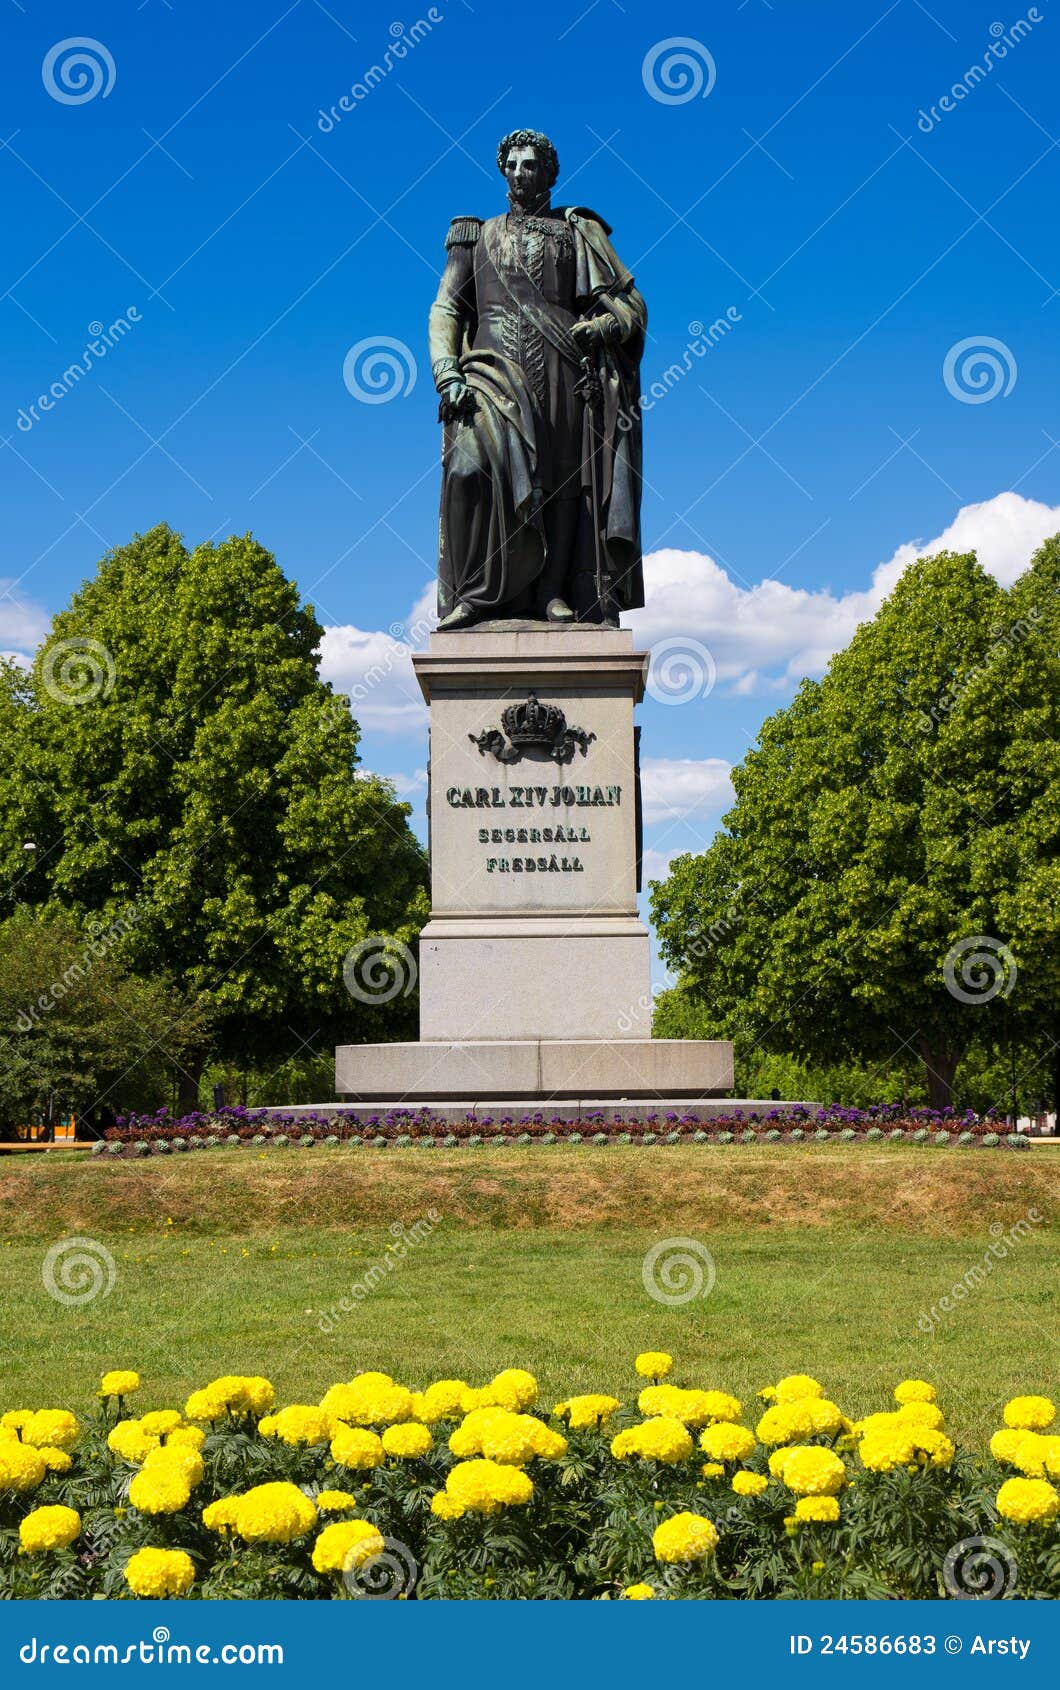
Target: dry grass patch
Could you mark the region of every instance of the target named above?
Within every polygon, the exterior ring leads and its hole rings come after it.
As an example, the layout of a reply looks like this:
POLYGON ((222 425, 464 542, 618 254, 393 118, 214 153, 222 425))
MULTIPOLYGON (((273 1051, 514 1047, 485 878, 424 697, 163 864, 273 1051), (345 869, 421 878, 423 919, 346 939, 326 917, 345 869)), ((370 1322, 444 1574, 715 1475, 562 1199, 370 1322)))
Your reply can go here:
POLYGON ((409 1222, 434 1207, 452 1227, 511 1231, 665 1227, 670 1231, 862 1228, 941 1238, 980 1234, 994 1221, 1009 1227, 1033 1209, 1050 1225, 1060 1219, 1060 1159, 1038 1154, 935 1148, 842 1146, 545 1147, 468 1150, 375 1150, 353 1147, 251 1151, 216 1150, 140 1162, 14 1158, 0 1165, 2 1236, 14 1240, 50 1239, 72 1232, 150 1232, 173 1227, 199 1235, 261 1236, 281 1227, 345 1231, 409 1222))

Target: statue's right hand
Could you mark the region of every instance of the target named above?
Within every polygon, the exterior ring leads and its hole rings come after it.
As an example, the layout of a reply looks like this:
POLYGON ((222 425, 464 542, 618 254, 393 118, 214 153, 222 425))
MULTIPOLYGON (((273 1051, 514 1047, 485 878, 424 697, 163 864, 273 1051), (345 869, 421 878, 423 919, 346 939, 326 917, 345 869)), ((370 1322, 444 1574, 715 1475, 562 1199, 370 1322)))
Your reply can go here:
POLYGON ((456 420, 469 415, 474 407, 473 394, 463 378, 450 381, 441 389, 441 413, 443 421, 456 420))

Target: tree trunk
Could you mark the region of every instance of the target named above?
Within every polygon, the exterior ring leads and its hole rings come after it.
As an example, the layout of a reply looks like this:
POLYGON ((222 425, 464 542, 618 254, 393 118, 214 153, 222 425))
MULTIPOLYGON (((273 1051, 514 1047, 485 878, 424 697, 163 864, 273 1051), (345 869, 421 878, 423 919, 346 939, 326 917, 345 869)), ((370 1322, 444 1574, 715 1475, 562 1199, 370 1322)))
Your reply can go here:
POLYGON ((953 1087, 959 1056, 955 1051, 933 1046, 925 1035, 919 1038, 919 1050, 925 1065, 930 1107, 941 1111, 953 1105, 953 1087))
POLYGON ((202 1072, 205 1065, 205 1055, 191 1055, 184 1058, 178 1073, 178 1092, 177 1107, 179 1115, 183 1116, 199 1110, 199 1091, 202 1072))
POLYGON ((1054 1112, 1054 1133, 1060 1132, 1060 1026, 1056 1030, 1057 1043, 1052 1054, 1052 1108, 1054 1112))

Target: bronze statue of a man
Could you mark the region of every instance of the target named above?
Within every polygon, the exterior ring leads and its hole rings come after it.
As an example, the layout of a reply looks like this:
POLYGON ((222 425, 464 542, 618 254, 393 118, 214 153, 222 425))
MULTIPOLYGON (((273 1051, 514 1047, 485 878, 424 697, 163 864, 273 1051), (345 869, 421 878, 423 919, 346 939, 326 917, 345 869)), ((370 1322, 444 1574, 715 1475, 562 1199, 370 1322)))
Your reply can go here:
POLYGON ((447 263, 430 316, 430 353, 444 431, 439 546, 439 612, 443 631, 504 618, 531 618, 559 626, 580 622, 615 625, 619 610, 643 605, 640 529, 641 450, 639 372, 646 322, 645 304, 609 241, 610 226, 586 207, 552 207, 550 193, 559 171, 556 150, 546 135, 518 129, 501 140, 497 157, 509 191, 509 211, 494 218, 456 217, 447 232, 447 263))

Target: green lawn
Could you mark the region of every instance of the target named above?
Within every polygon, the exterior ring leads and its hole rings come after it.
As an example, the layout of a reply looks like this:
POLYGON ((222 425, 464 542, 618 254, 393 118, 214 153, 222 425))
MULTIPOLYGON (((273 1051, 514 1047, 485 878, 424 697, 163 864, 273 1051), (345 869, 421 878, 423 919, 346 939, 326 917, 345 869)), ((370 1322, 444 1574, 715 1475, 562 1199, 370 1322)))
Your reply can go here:
POLYGON ((1018 1390, 1057 1390, 1056 1320, 1060 1233, 1054 1221, 1060 1168, 1030 1156, 916 1152, 882 1163, 895 1203, 885 1213, 867 1186, 860 1223, 847 1213, 851 1188, 871 1178, 864 1151, 769 1155, 755 1150, 751 1161, 733 1151, 590 1152, 536 1151, 506 1162, 501 1152, 457 1152, 445 1165, 417 1152, 354 1153, 278 1152, 260 1164, 241 1153, 115 1168, 68 1162, 2 1168, 5 1240, 0 1251, 2 1406, 61 1405, 84 1410, 103 1368, 133 1366, 145 1376, 137 1408, 179 1403, 191 1388, 222 1372, 265 1372, 285 1401, 315 1400, 329 1383, 375 1366, 414 1384, 453 1374, 479 1383, 504 1365, 526 1365, 538 1375, 548 1402, 574 1390, 600 1387, 629 1401, 637 1388, 631 1357, 645 1347, 671 1349, 682 1381, 731 1389, 746 1400, 761 1385, 796 1369, 815 1373, 850 1413, 883 1405, 895 1381, 911 1373, 934 1380, 958 1435, 979 1440, 998 1424, 1000 1404, 1018 1390), (679 1307, 661 1306, 643 1288, 642 1258, 661 1239, 692 1236, 712 1254, 718 1275, 713 1292, 679 1307), (114 1288, 81 1305, 56 1301, 41 1280, 48 1249, 70 1236, 89 1236, 114 1259, 114 1288), (1044 1217, 928 1335, 921 1318, 981 1261, 999 1226, 1008 1229, 1030 1208, 1044 1217), (433 1203, 443 1219, 348 1312, 320 1322, 387 1253, 395 1209, 410 1227, 433 1203), (550 1156, 552 1201, 563 1203, 564 1224, 524 1224, 550 1156), (930 1181, 970 1194, 966 1208, 939 1221, 930 1181), (571 1193, 600 1181, 612 1197, 606 1211, 577 1213, 571 1193), (347 1208, 342 1216, 290 1194, 318 1183, 347 1208), (927 1197, 904 1222, 904 1182, 927 1197), (613 1207, 625 1181, 629 1225, 613 1207), (984 1204, 983 1182, 996 1184, 995 1209, 984 1204))

